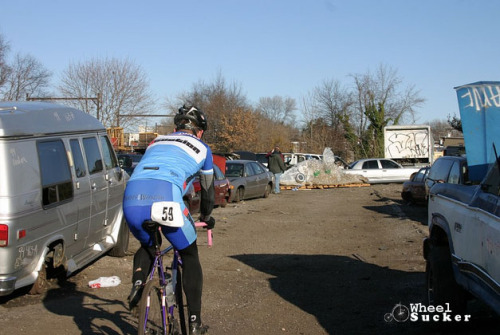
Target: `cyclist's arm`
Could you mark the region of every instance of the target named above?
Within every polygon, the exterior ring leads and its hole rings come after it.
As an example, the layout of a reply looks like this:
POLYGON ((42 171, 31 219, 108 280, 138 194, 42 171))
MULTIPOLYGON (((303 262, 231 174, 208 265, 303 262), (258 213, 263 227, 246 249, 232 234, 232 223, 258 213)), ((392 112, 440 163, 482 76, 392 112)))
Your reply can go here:
POLYGON ((203 172, 200 176, 201 194, 201 205, 200 203, 201 221, 205 221, 209 220, 215 203, 214 177, 213 173, 209 174, 203 174, 203 172))

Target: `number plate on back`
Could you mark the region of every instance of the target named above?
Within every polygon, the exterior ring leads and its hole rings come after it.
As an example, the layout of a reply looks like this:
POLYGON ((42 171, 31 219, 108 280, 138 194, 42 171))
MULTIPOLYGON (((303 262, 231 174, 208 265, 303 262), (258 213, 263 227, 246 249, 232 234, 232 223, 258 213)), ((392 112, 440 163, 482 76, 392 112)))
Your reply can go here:
POLYGON ((184 224, 184 220, 182 211, 179 203, 175 202, 164 201, 162 202, 156 202, 152 204, 151 211, 151 219, 159 223, 159 224, 171 227, 182 227, 184 224))

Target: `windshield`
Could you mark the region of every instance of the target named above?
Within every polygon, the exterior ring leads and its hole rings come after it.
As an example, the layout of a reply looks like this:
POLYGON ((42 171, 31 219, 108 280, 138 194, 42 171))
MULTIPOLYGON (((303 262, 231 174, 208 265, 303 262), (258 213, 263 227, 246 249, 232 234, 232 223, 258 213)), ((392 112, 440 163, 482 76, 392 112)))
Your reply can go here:
POLYGON ((353 162, 347 166, 349 167, 347 168, 351 169, 359 162, 357 161, 355 161, 353 162))
POLYGON ((226 177, 242 177, 243 175, 244 168, 243 164, 230 164, 228 163, 226 167, 226 177))

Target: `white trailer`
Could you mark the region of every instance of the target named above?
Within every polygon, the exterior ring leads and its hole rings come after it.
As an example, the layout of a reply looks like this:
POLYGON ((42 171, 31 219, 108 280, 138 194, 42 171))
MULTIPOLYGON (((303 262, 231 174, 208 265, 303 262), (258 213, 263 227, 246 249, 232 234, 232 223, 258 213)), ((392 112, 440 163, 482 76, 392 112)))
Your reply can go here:
POLYGON ((384 129, 384 145, 385 157, 396 161, 402 165, 407 166, 409 165, 418 166, 432 165, 434 153, 433 148, 434 143, 430 126, 428 125, 395 125, 393 126, 386 126, 384 129))

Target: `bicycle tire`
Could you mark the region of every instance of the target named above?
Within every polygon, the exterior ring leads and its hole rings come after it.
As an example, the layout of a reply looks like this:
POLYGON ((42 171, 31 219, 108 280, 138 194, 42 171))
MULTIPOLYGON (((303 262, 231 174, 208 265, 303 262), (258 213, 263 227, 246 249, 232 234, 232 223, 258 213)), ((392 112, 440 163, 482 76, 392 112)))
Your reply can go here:
POLYGON ((188 335, 188 314, 187 305, 184 294, 183 288, 182 275, 182 271, 180 266, 177 270, 177 275, 175 291, 176 303, 176 313, 178 314, 178 318, 182 335, 188 335))
POLYGON ((145 284, 141 299, 139 302, 138 331, 138 335, 155 334, 166 334, 165 324, 167 324, 163 318, 162 301, 162 291, 157 281, 151 280, 145 284))

